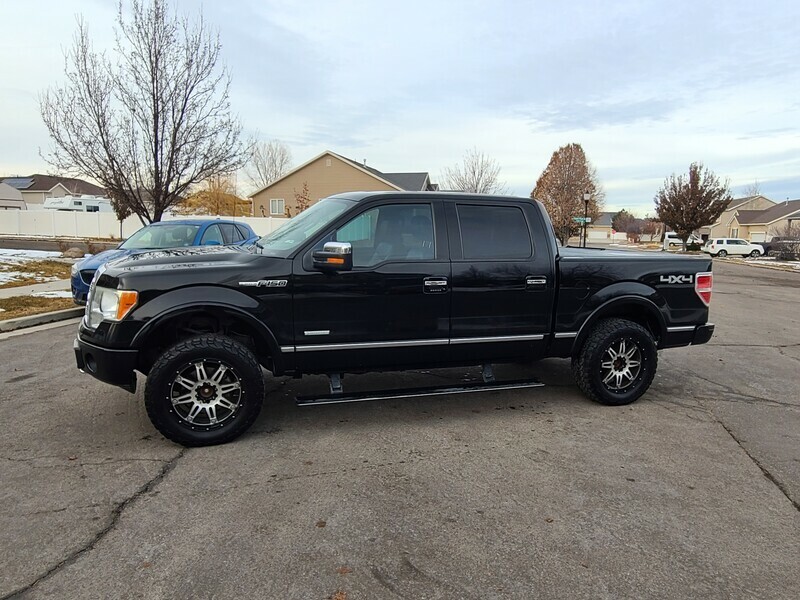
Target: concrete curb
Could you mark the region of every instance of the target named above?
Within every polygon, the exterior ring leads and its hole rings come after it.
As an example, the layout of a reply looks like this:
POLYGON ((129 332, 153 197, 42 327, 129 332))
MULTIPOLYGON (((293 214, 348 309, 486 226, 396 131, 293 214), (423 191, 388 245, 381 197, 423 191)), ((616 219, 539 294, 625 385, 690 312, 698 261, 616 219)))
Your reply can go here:
POLYGON ((44 313, 0 321, 0 332, 7 332, 28 327, 79 317, 83 315, 85 310, 82 306, 68 309, 44 313))

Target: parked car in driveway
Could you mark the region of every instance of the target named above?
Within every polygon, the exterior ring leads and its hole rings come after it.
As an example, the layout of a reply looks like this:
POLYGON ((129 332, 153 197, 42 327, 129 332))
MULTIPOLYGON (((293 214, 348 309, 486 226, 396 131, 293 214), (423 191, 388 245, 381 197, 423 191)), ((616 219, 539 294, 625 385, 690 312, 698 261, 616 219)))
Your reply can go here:
POLYGON ((773 236, 770 241, 763 244, 764 252, 767 256, 779 257, 783 252, 791 255, 797 253, 797 249, 800 248, 800 238, 792 237, 773 236))
POLYGON ((258 237, 249 225, 244 223, 217 219, 187 219, 153 223, 140 229, 114 249, 108 250, 86 258, 74 264, 71 271, 71 291, 74 302, 81 305, 85 304, 91 281, 100 266, 114 260, 147 251, 195 246, 224 245, 245 245, 253 243, 258 237))
POLYGON ((703 247, 702 251, 713 256, 724 257, 730 255, 750 256, 755 258, 764 254, 764 248, 758 244, 753 244, 744 239, 734 238, 710 238, 703 247))

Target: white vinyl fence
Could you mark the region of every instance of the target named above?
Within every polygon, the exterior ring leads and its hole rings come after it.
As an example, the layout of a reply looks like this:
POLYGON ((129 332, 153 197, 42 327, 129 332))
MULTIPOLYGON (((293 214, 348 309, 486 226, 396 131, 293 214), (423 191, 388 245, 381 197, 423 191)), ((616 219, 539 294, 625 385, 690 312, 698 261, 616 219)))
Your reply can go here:
MULTIPOLYGON (((121 224, 114 213, 90 213, 74 211, 40 210, 0 210, 0 235, 8 235, 33 237, 80 238, 110 238, 115 239, 126 238, 143 226, 136 216, 128 217, 121 224)), ((245 223, 251 226, 257 235, 265 235, 275 230, 290 219, 270 217, 223 217, 201 216, 164 216, 163 221, 178 219, 199 219, 220 218, 245 223)))

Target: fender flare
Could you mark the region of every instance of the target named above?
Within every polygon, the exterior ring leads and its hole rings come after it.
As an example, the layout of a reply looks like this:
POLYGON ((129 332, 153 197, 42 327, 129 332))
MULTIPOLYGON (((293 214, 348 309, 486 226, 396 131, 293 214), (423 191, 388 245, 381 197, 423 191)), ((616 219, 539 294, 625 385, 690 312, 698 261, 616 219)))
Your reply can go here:
POLYGON ((640 295, 630 294, 616 297, 607 300, 594 309, 582 324, 578 332, 573 345, 573 351, 580 347, 585 339, 589 334, 594 324, 608 313, 610 309, 615 309, 622 306, 629 305, 636 305, 644 308, 648 315, 655 318, 659 328, 658 334, 659 338, 663 338, 667 330, 666 320, 663 313, 651 299, 640 295))
POLYGON ((206 300, 176 305, 160 313, 155 317, 147 321, 145 325, 139 330, 131 342, 131 347, 141 350, 151 335, 157 334, 160 327, 175 318, 194 313, 199 313, 212 311, 225 314, 246 322, 256 338, 261 341, 266 342, 268 351, 277 371, 283 371, 283 359, 279 345, 272 331, 262 322, 241 308, 225 303, 206 300))

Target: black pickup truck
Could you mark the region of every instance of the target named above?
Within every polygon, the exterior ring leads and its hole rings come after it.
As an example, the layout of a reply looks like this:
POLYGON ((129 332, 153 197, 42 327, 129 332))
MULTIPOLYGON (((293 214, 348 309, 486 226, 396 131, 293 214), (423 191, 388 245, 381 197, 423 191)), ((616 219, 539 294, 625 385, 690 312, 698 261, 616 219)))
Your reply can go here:
POLYGON ((156 251, 119 260, 98 271, 91 285, 86 311, 74 346, 78 369, 134 393, 137 370, 146 376, 145 405, 155 427, 168 438, 183 445, 210 445, 232 440, 247 430, 259 414, 264 394, 263 366, 274 375, 328 374, 331 379, 330 401, 347 401, 341 387, 341 374, 387 370, 483 365, 486 386, 494 386, 491 363, 530 361, 545 357, 571 358, 577 386, 593 401, 619 406, 636 400, 649 388, 656 370, 658 349, 706 343, 715 328, 707 320, 712 287, 711 258, 559 247, 543 205, 529 199, 449 193, 359 192, 326 197, 248 249, 211 247, 156 251))

